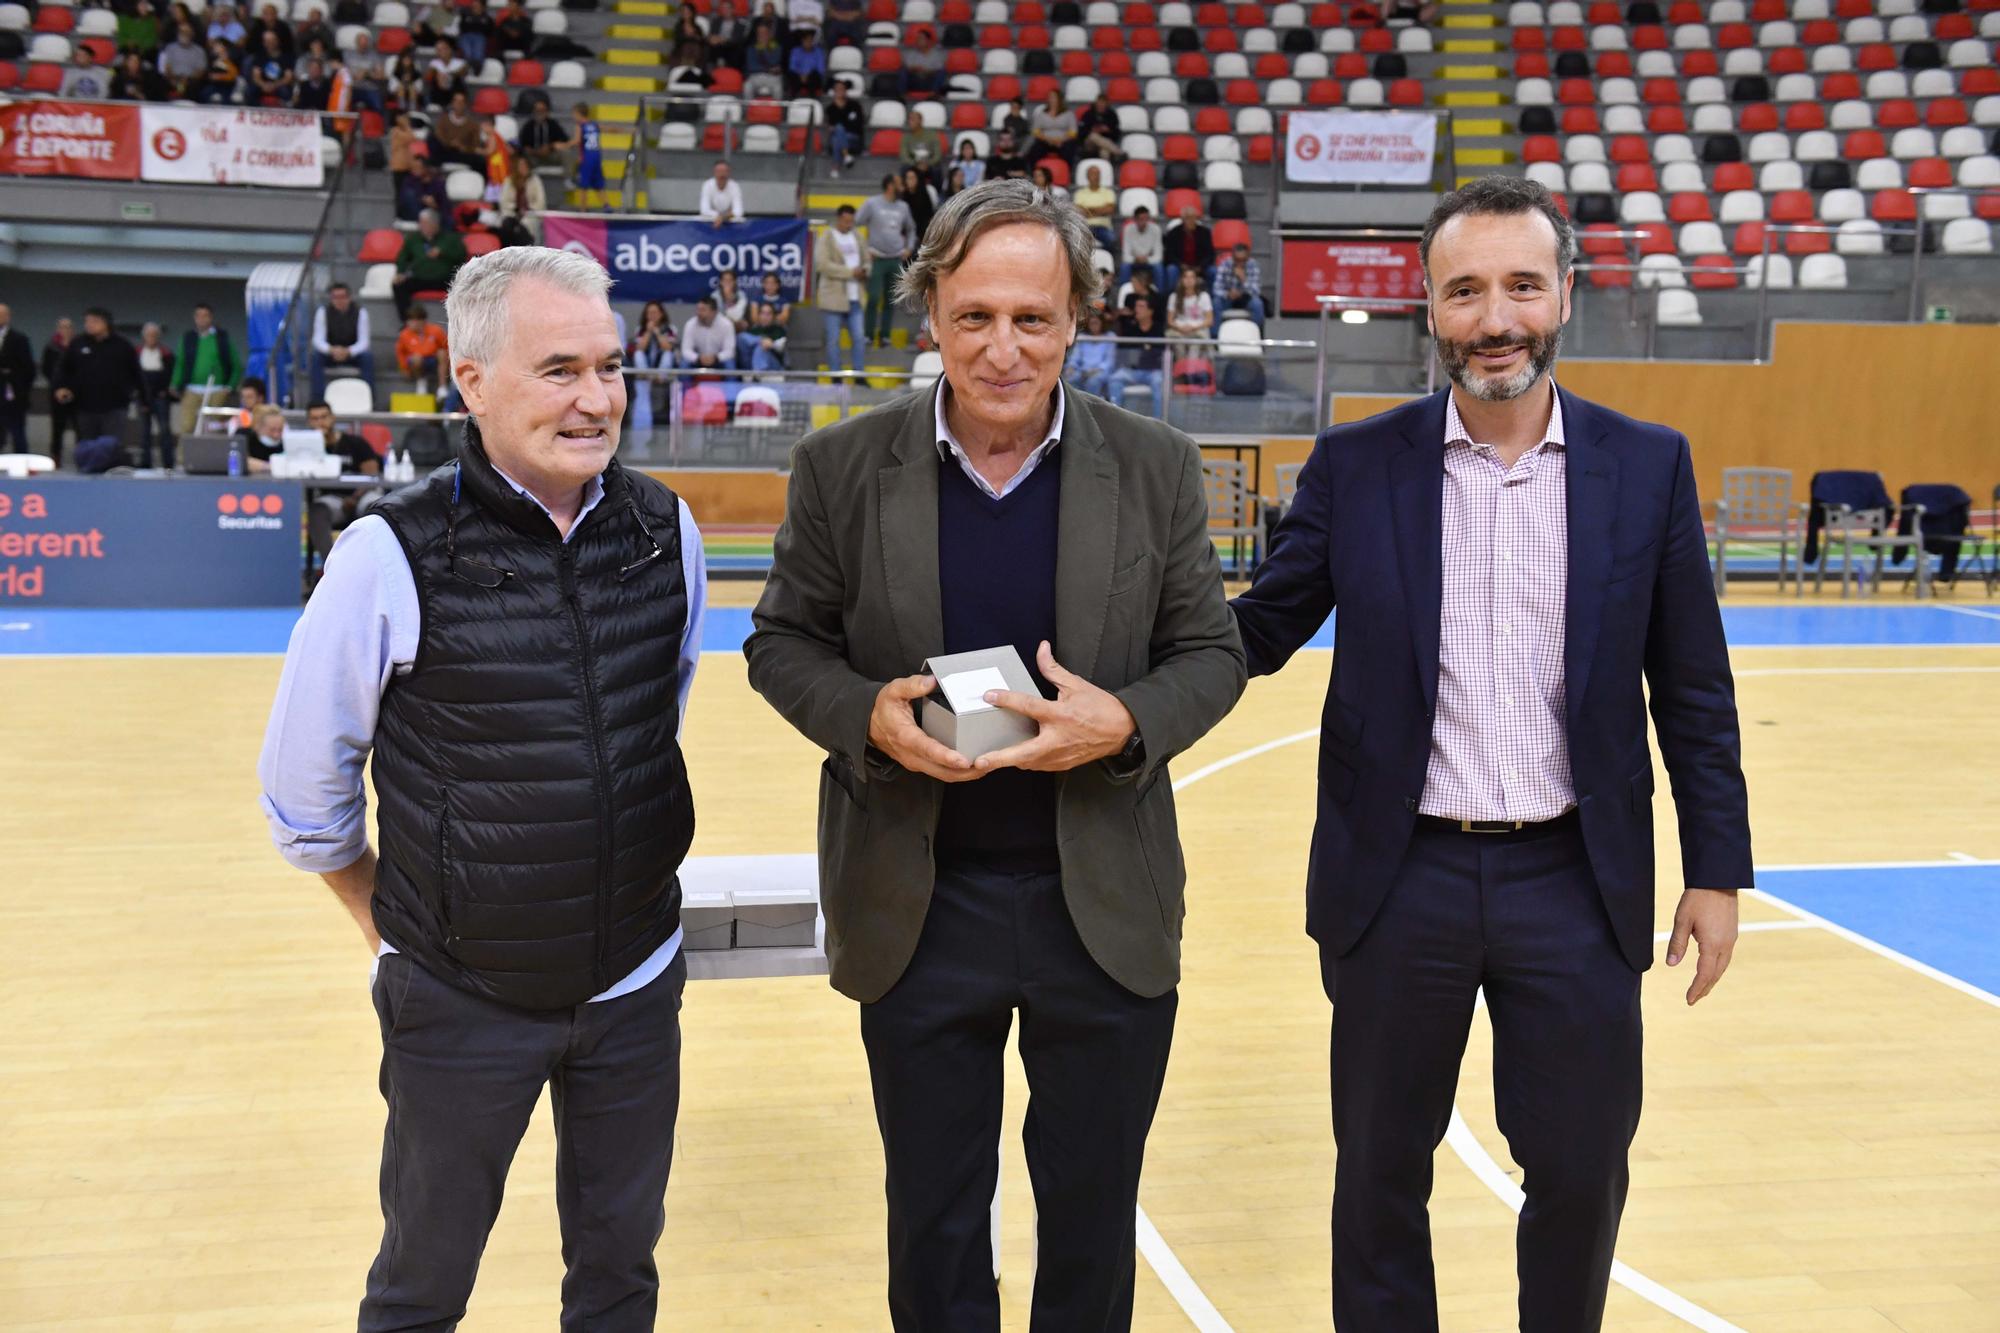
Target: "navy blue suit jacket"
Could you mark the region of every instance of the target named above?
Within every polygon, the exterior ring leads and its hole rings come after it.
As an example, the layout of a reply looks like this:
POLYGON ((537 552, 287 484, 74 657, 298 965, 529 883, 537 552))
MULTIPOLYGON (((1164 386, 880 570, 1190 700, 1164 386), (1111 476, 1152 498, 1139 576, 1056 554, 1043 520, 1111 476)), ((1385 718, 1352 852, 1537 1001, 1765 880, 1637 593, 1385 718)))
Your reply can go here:
MULTIPOLYGON (((1676 806, 1687 886, 1732 889, 1752 885, 1752 860, 1733 681, 1710 570, 1687 440, 1672 429, 1639 422, 1560 391, 1567 445, 1568 549, 1565 661, 1568 746, 1587 854, 1622 952, 1636 970, 1651 964, 1654 924, 1653 767, 1646 739, 1646 687, 1676 806)), ((1425 785, 1437 692, 1442 594, 1443 448, 1447 390, 1320 435, 1301 474, 1297 496, 1248 592, 1232 602, 1253 676, 1277 671, 1338 606, 1332 678, 1321 718, 1317 817, 1308 872, 1308 932, 1336 957, 1355 946, 1380 907, 1403 861, 1425 785)))

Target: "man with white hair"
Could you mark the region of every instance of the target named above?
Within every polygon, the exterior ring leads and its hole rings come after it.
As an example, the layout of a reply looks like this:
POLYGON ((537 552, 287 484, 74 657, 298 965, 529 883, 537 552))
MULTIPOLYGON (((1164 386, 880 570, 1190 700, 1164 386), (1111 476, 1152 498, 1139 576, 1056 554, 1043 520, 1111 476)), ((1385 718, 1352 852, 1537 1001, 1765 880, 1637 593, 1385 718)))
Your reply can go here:
POLYGON ((606 272, 586 256, 522 246, 473 259, 455 276, 448 298, 452 367, 470 415, 455 462, 381 502, 342 535, 291 641, 258 768, 273 838, 291 865, 322 874, 376 958, 372 990, 384 1044, 380 1084, 389 1110, 380 1177, 385 1230, 360 1311, 360 1332, 454 1328, 463 1315, 510 1164, 544 1085, 550 1088, 558 1142, 556 1193, 565 1263, 562 1327, 605 1333, 653 1328, 659 1282, 652 1252, 661 1232, 679 1092, 679 1004, 685 980, 677 873, 695 824, 678 734, 700 645, 706 579, 699 531, 673 492, 614 460, 626 394, 606 272), (368 846, 362 768, 372 748, 380 827, 380 856, 368 846))

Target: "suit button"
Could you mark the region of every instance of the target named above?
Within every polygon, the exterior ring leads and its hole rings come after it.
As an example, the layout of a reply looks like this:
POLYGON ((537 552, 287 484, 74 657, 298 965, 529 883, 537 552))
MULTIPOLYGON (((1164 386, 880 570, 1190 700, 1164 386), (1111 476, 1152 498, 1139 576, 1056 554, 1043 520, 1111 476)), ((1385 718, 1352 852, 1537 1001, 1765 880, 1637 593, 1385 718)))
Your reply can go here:
POLYGON ((1406 798, 1404 804, 1407 811, 1414 811, 1417 809, 1418 803, 1415 798, 1406 798))

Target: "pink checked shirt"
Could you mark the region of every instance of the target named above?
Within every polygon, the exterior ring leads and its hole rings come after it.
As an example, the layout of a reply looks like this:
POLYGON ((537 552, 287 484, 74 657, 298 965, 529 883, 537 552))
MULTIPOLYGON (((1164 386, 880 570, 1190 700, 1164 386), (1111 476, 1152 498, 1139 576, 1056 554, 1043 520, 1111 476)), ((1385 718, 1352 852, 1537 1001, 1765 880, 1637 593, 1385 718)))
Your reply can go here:
POLYGON ((1494 448, 1473 442, 1450 395, 1447 399, 1442 516, 1442 610, 1437 707, 1421 813, 1453 819, 1539 821, 1557 817, 1576 803, 1566 740, 1564 662, 1567 568, 1566 452, 1561 408, 1551 383, 1551 410, 1543 441, 1504 469, 1494 448))

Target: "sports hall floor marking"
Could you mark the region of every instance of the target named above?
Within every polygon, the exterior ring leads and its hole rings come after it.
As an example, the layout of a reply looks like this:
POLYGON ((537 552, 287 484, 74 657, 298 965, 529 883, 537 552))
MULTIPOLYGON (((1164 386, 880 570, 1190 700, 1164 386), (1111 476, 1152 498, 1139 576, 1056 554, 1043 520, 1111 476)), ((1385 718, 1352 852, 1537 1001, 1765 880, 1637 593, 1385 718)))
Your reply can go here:
POLYGON ((2000 613, 1971 607, 1962 607, 1933 602, 1932 609, 1949 613, 1976 617, 1986 619, 2000 621, 2000 613))

